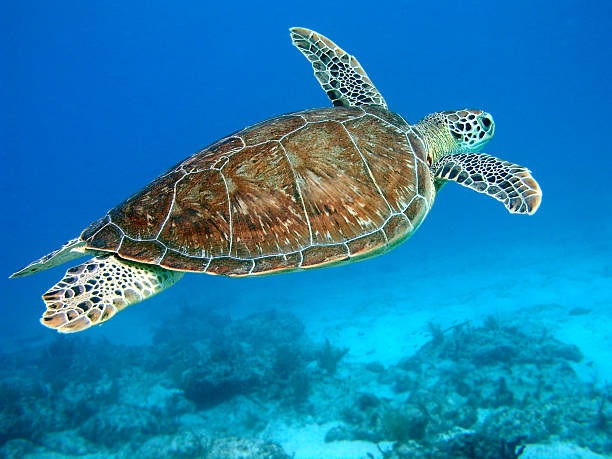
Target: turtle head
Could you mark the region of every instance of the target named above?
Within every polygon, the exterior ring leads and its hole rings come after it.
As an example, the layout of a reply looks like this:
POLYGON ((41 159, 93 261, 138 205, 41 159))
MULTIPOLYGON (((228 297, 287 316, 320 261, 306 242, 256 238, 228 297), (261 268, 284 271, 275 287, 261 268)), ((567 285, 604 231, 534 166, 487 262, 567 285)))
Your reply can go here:
POLYGON ((455 140, 457 145, 456 153, 477 152, 491 139, 494 134, 495 127, 493 117, 488 113, 481 110, 468 109, 464 110, 441 112, 448 130, 455 140))
POLYGON ((442 157, 448 154, 474 152, 478 151, 493 137, 495 126, 492 116, 488 113, 481 110, 471 109, 462 109, 464 110, 449 111, 434 113, 427 116, 415 125, 426 145, 428 152, 427 162, 431 165, 442 157))

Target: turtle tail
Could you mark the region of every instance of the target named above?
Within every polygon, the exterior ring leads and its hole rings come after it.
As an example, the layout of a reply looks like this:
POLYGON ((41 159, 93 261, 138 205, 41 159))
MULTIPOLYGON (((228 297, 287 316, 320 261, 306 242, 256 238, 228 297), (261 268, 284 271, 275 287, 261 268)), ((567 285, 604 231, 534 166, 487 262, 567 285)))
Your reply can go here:
POLYGON ((41 319, 42 324, 63 333, 77 332, 108 320, 118 312, 130 305, 140 302, 168 288, 181 278, 183 273, 162 268, 158 266, 127 261, 110 254, 93 258, 81 265, 68 269, 63 279, 53 286, 42 296, 47 308, 41 319))

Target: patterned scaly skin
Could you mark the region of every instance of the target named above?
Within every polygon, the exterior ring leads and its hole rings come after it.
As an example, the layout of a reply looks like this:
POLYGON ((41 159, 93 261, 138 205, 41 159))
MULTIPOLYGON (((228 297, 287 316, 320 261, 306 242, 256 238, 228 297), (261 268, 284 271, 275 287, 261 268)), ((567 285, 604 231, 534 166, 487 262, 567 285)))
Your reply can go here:
POLYGON ((457 153, 471 153, 479 151, 494 135, 494 123, 491 115, 481 110, 465 109, 454 111, 447 111, 430 114, 413 126, 425 144, 428 154, 427 162, 431 167, 444 156, 457 153))

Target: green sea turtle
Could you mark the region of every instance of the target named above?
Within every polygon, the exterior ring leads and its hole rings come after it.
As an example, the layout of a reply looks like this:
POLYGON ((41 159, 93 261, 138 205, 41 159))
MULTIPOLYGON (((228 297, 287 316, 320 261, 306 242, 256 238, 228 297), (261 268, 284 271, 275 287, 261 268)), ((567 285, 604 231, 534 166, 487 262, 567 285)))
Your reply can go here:
POLYGON ((62 332, 75 332, 106 321, 125 307, 143 300, 171 286, 187 271, 232 276, 250 276, 321 267, 369 258, 392 249, 416 231, 433 204, 436 193, 446 181, 454 181, 503 202, 509 212, 533 214, 541 202, 541 190, 526 168, 478 152, 494 133, 493 117, 484 111, 469 109, 434 113, 412 126, 389 108, 357 60, 320 34, 304 28, 291 28, 292 43, 311 61, 316 77, 335 107, 314 109, 275 117, 223 138, 182 161, 85 229, 80 236, 11 276, 25 276, 88 254, 94 256, 83 264, 69 269, 63 279, 42 295, 47 308, 41 319, 42 324, 62 332))

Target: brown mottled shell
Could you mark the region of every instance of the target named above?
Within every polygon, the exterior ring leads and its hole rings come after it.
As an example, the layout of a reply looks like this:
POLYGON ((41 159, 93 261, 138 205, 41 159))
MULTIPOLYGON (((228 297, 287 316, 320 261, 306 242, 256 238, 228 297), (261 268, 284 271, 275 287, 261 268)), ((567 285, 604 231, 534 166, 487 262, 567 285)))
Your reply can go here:
POLYGON ((235 276, 261 274, 315 267, 366 258, 386 251, 404 240, 415 231, 432 205, 435 192, 427 164, 423 143, 401 117, 376 106, 315 109, 277 117, 245 129, 221 140, 188 158, 119 205, 84 231, 81 236, 90 249, 115 252, 122 258, 161 266, 169 269, 235 276))

